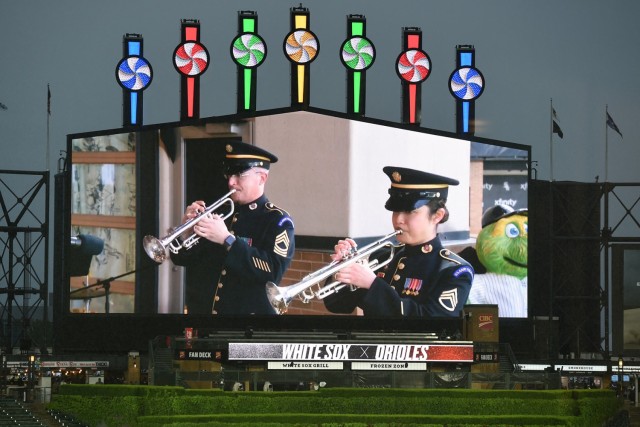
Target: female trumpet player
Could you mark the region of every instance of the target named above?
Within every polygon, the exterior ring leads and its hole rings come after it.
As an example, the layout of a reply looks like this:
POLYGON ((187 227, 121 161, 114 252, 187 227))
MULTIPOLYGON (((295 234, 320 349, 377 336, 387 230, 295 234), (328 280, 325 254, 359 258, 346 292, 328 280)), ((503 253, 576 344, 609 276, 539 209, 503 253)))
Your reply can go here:
MULTIPOLYGON (((199 220, 193 228, 193 233, 201 237, 197 245, 187 250, 183 249, 176 254, 171 253, 171 258, 175 265, 192 265, 196 263, 205 263, 211 267, 207 280, 217 280, 207 289, 208 295, 190 295, 187 288, 189 313, 210 313, 217 315, 276 314, 263 289, 267 281, 279 282, 291 262, 294 252, 294 224, 289 214, 269 201, 264 193, 271 163, 278 161, 276 156, 258 147, 238 141, 231 141, 226 144, 226 152, 223 166, 229 189, 235 191, 230 197, 234 203, 234 213, 225 220, 214 214, 199 220)), ((205 211, 204 201, 196 201, 188 206, 182 219, 183 224, 205 211)))
MULTIPOLYGON (((470 292, 474 272, 470 264, 460 257, 444 248, 437 234, 437 225, 448 221, 449 212, 446 206, 449 185, 458 185, 457 180, 417 170, 387 166, 382 169, 391 181, 389 196, 384 208, 392 212, 392 226, 402 232, 396 239, 404 246, 396 252, 392 261, 376 274, 367 265, 353 263, 335 273, 334 280, 357 287, 355 291, 345 288, 324 298, 324 303, 328 310, 337 313, 351 313, 357 306, 362 309, 365 316, 450 317, 459 316, 470 292)), ((334 248, 333 261, 341 260, 351 251, 356 250, 356 243, 351 239, 339 240, 334 248)))

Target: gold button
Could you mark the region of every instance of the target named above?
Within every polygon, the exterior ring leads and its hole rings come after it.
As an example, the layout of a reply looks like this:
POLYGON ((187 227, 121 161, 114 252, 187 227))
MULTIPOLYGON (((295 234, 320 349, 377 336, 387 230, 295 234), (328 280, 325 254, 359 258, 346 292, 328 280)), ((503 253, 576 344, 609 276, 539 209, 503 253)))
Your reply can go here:
POLYGON ((218 311, 214 310, 213 309, 212 314, 216 315, 218 313, 216 312, 218 311))
POLYGON ((405 268, 405 265, 403 263, 399 263, 398 265, 398 269, 400 269, 401 270, 405 268))
POLYGON ((398 281, 400 279, 400 275, 397 274, 393 276, 393 280, 396 281, 398 281))
POLYGON ((220 297, 216 295, 214 299, 215 301, 219 301, 220 297))
POLYGON ((222 276, 226 275, 226 270, 222 270, 221 273, 222 276))
POLYGON ((237 217, 234 217, 232 221, 233 223, 237 222, 237 217))
POLYGON ((218 288, 222 288, 223 287, 223 283, 218 283, 218 288))

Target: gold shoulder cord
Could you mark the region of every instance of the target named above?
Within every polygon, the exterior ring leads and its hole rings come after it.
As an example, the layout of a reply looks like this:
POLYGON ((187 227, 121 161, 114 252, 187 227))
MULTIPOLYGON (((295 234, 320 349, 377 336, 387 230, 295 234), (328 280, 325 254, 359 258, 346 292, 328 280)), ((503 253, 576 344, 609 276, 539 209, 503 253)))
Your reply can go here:
POLYGON ((453 255, 451 251, 447 249, 441 249, 439 253, 439 254, 442 258, 457 264, 457 265, 461 265, 462 263, 459 259, 455 258, 451 258, 451 255, 453 255))
POLYGON ((269 210, 271 210, 279 212, 280 214, 285 216, 289 216, 288 212, 280 208, 273 204, 273 203, 270 202, 265 205, 265 207, 269 210))

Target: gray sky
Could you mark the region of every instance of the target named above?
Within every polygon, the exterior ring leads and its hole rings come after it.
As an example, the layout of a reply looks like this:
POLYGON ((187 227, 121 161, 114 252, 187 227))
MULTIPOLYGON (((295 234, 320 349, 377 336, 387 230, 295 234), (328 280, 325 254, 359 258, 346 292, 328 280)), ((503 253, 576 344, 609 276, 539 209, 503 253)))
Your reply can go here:
MULTIPOLYGON (((636 0, 576 0, 540 1, 508 0, 459 1, 395 0, 309 0, 301 4, 310 9, 310 28, 320 40, 320 54, 311 67, 311 106, 345 112, 345 72, 337 53, 346 36, 346 14, 364 14, 367 19, 367 35, 377 47, 376 62, 367 73, 367 116, 397 122, 401 121, 401 85, 395 71, 395 59, 402 50, 401 31, 404 26, 421 27, 423 34, 423 49, 429 54, 433 65, 431 77, 422 85, 422 127, 455 132, 455 103, 448 90, 448 77, 455 67, 455 45, 472 44, 476 49, 476 67, 483 72, 487 86, 476 104, 477 136, 530 145, 539 179, 550 180, 550 99, 559 116, 565 139, 553 138, 553 179, 592 182, 605 174, 605 104, 624 136, 624 140, 609 129, 608 180, 614 182, 640 182, 640 147, 638 127, 640 90, 629 73, 640 68, 640 60, 635 43, 640 39, 640 3, 636 0)), ((58 153, 66 148, 66 134, 117 128, 122 126, 122 92, 115 79, 115 66, 122 57, 122 38, 125 33, 140 33, 144 38, 144 56, 153 66, 154 80, 144 94, 144 124, 179 121, 179 76, 173 67, 172 53, 180 41, 180 19, 195 18, 201 22, 201 40, 211 55, 210 67, 201 79, 201 118, 235 113, 236 69, 229 55, 229 44, 237 32, 237 11, 254 9, 259 15, 259 32, 269 47, 267 61, 258 69, 258 110, 286 107, 290 104, 290 70, 281 48, 289 27, 289 9, 300 3, 280 0, 213 1, 111 0, 106 2, 71 0, 3 0, 0 18, 0 102, 8 108, 0 110, 1 169, 57 172, 58 153), (50 83, 52 96, 49 138, 47 134, 46 94, 50 83)))

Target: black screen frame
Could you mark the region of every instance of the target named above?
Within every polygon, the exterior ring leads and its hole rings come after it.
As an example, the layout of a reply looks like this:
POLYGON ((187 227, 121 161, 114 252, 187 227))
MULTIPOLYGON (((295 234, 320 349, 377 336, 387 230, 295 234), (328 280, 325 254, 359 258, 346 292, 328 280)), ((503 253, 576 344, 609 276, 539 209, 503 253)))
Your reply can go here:
MULTIPOLYGON (((146 351, 149 340, 159 336, 182 335, 185 328, 195 328, 201 336, 219 331, 243 331, 248 335, 257 330, 272 331, 299 331, 305 333, 329 331, 349 336, 361 332, 397 332, 418 333, 428 331, 462 331, 462 319, 431 319, 427 322, 423 319, 367 319, 357 316, 301 316, 238 316, 216 317, 205 315, 157 314, 157 290, 151 283, 157 283, 157 270, 154 262, 147 257, 140 245, 136 246, 136 280, 135 313, 95 313, 89 314, 69 312, 69 282, 63 271, 60 285, 56 287, 54 301, 61 305, 54 310, 54 348, 58 351, 80 351, 105 352, 138 350, 146 351)), ((157 166, 157 143, 152 136, 176 127, 245 120, 257 117, 293 112, 302 110, 323 115, 447 137, 520 150, 527 153, 527 181, 531 183, 531 146, 469 135, 463 135, 416 126, 357 116, 310 107, 302 108, 291 107, 151 125, 127 127, 68 135, 68 156, 71 152, 72 139, 128 132, 136 132, 140 134, 144 143, 136 145, 136 154, 145 160, 138 163, 136 170, 138 182, 143 179, 149 183, 145 191, 138 191, 137 206, 154 206, 158 205, 157 166)), ((145 215, 136 217, 136 242, 141 242, 143 237, 148 234, 157 235, 158 217, 157 210, 151 209, 145 215)), ((334 243, 339 237, 296 236, 296 247, 316 247, 334 243)), ((71 212, 69 196, 64 211, 55 215, 63 215, 65 252, 69 252, 71 212)), ((61 174, 65 177, 65 193, 71 194, 70 167, 61 174)), ((505 322, 522 322, 528 319, 500 319, 505 322)), ((65 262, 65 256, 59 256, 57 262, 65 262)), ((529 306, 529 316, 533 313, 529 306)))

